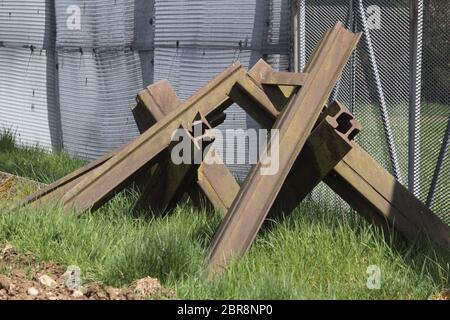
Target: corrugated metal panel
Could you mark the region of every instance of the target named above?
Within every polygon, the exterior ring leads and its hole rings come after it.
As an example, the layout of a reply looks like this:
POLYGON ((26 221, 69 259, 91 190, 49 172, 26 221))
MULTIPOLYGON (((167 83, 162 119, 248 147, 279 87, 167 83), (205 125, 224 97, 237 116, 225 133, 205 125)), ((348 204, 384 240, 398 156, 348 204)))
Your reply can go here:
POLYGON ((42 147, 50 149, 53 145, 57 150, 60 145, 60 133, 59 112, 55 87, 56 79, 55 58, 51 52, 48 56, 46 51, 37 50, 33 52, 29 49, 21 48, 10 48, 0 47, 0 128, 13 129, 22 143, 33 145, 38 144, 42 147))
POLYGON ((267 24, 266 22, 264 41, 264 52, 270 52, 288 54, 291 46, 291 0, 265 0, 267 8, 265 13, 267 24))
MULTIPOLYGON (((18 16, 11 8, 24 11, 22 15, 24 20, 38 21, 33 10, 42 15, 44 8, 46 18, 30 30, 25 22, 23 26, 9 24, 4 34, 13 42, 27 43, 26 39, 41 39, 49 45, 56 43, 59 71, 59 83, 53 82, 53 88, 59 89, 59 101, 61 105, 61 119, 64 144, 67 150, 92 159, 129 140, 137 134, 129 109, 137 92, 143 87, 153 82, 153 66, 156 80, 169 78, 181 98, 186 98, 234 61, 239 59, 245 67, 250 67, 264 54, 268 54, 268 60, 277 68, 285 69, 288 65, 290 7, 289 0, 254 0, 245 2, 218 0, 213 1, 187 0, 164 1, 160 0, 101 0, 95 1, 73 0, 34 0, 30 1, 6 1, 7 6, 1 7, 2 18, 0 23, 6 23, 6 12, 12 12, 8 19, 18 16), (80 29, 71 27, 69 22, 74 16, 79 7, 80 29), (48 37, 54 34, 56 24, 57 38, 48 37), (156 47, 155 59, 152 52, 156 47), (48 15, 54 15, 50 21, 48 15), (34 35, 39 30, 39 37, 34 35)), ((228 117, 222 128, 245 128, 258 126, 239 107, 233 106, 227 111, 228 117)), ((244 177, 249 166, 238 165, 233 168, 239 177, 244 177)), ((54 106, 59 104, 55 99, 54 106)), ((247 155, 237 155, 241 158, 247 155)))
POLYGON ((56 4, 57 40, 57 46, 66 48, 71 47, 77 48, 81 47, 86 48, 125 47, 134 46, 140 49, 147 49, 152 48, 153 34, 153 1, 135 0, 99 0, 95 1, 73 0, 57 0, 56 4), (68 28, 68 20, 72 21, 77 8, 79 8, 80 18, 80 29, 72 27, 68 28))
MULTIPOLYGON (((141 59, 152 60, 151 54, 145 54, 134 51, 119 52, 111 51, 97 51, 96 53, 62 52, 58 53, 59 66, 61 115, 64 146, 68 151, 93 159, 129 141, 138 134, 134 120, 129 107, 134 103, 137 92, 142 89, 144 85, 143 80, 141 59)), ((151 70, 147 70, 145 77, 152 79, 151 70)))
POLYGON ((63 1, 56 1, 57 43, 59 66, 59 78, 62 127, 64 146, 68 151, 90 159, 95 158, 132 139, 138 134, 135 123, 130 111, 130 106, 134 103, 137 92, 153 82, 153 34, 154 22, 153 1, 135 0, 63 1), (80 14, 80 30, 67 27, 67 21, 77 8, 69 6, 78 6, 80 14))
POLYGON ((265 1, 252 0, 243 2, 236 0, 216 0, 212 1, 192 0, 175 0, 171 1, 155 0, 156 31, 155 36, 155 46, 159 48, 165 46, 174 47, 178 41, 181 47, 195 47, 204 46, 210 48, 238 48, 240 43, 244 47, 260 50, 262 46, 265 23, 265 1))
POLYGON ((19 47, 32 45, 39 48, 49 48, 53 45, 55 34, 55 26, 53 22, 54 14, 53 1, 49 0, 2 0, 0 3, 0 42, 5 46, 10 46, 19 47))

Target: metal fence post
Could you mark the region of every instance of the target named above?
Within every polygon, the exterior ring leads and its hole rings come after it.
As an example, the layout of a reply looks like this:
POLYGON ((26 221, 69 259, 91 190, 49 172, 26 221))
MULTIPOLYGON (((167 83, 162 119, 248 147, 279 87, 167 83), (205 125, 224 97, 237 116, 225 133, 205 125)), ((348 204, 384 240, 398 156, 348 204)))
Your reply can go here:
POLYGON ((298 10, 299 32, 299 70, 301 73, 305 69, 306 63, 306 8, 306 0, 298 0, 298 10))
POLYGON ((421 97, 422 57, 423 16, 423 0, 410 0, 411 10, 410 14, 411 58, 410 81, 409 122, 409 134, 408 165, 408 187, 411 192, 418 197, 420 196, 420 121, 421 97))
MULTIPOLYGON (((355 72, 356 64, 357 47, 352 54, 350 62, 350 79, 351 83, 350 88, 350 102, 349 109, 351 113, 355 114, 356 98, 356 70, 355 72)), ((357 25, 355 17, 356 11, 355 0, 349 0, 349 26, 353 32, 357 33, 357 25)))
POLYGON ((291 68, 293 72, 299 72, 299 19, 299 15, 298 0, 292 0, 291 3, 292 26, 292 42, 293 46, 292 53, 293 54, 292 59, 292 65, 293 67, 291 68))

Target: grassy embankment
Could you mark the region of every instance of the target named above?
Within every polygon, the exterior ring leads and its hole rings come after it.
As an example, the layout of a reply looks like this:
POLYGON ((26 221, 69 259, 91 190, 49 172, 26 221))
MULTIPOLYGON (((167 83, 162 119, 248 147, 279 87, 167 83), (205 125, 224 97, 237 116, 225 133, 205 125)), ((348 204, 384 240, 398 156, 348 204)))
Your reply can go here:
MULTIPOLYGON (((426 299, 448 288, 449 280, 449 256, 439 256, 431 249, 417 250, 396 240, 388 241, 375 229, 357 216, 337 208, 330 208, 310 201, 301 205, 289 219, 277 222, 270 228, 265 228, 246 257, 229 269, 224 275, 213 280, 206 280, 202 272, 203 261, 211 238, 220 221, 219 214, 195 211, 188 203, 181 205, 165 217, 152 218, 148 213, 137 218, 129 213, 137 196, 131 191, 126 191, 114 198, 109 204, 92 214, 85 214, 80 218, 65 214, 55 204, 33 210, 28 208, 10 210, 8 201, 0 200, 0 245, 9 243, 24 251, 31 251, 43 260, 50 260, 66 265, 77 265, 81 267, 84 281, 96 281, 117 286, 129 284, 135 280, 147 276, 159 277, 164 285, 174 289, 180 298, 197 299, 248 299, 426 299), (370 290, 366 287, 367 267, 375 264, 381 268, 381 290, 370 290)), ((75 159, 64 153, 50 154, 37 148, 17 147, 12 136, 4 135, 0 139, 0 170, 20 175, 48 183, 66 174, 82 164, 81 160, 75 159)))

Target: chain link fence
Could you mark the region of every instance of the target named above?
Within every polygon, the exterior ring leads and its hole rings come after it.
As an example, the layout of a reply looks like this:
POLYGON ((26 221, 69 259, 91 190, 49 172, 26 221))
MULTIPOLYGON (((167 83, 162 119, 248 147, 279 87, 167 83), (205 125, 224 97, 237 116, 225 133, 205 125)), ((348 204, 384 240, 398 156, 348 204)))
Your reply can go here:
POLYGON ((420 147, 422 157, 421 162, 422 168, 420 175, 423 187, 419 196, 437 213, 441 213, 446 222, 450 224, 450 147, 449 143, 450 129, 450 39, 448 35, 450 28, 450 1, 428 0, 424 6, 423 51, 423 58, 421 120, 420 125, 422 136, 420 147))
MULTIPOLYGON (((356 140, 365 149, 402 183, 407 187, 445 221, 450 224, 450 158, 449 154, 450 114, 450 41, 448 36, 450 8, 450 2, 435 0, 428 1, 416 0, 298 0, 299 16, 299 66, 304 66, 322 35, 339 20, 354 32, 362 32, 363 36, 334 91, 332 98, 340 100, 353 112, 363 128, 356 140)), ((312 198, 332 198, 336 204, 341 201, 322 183, 313 193, 312 198)))

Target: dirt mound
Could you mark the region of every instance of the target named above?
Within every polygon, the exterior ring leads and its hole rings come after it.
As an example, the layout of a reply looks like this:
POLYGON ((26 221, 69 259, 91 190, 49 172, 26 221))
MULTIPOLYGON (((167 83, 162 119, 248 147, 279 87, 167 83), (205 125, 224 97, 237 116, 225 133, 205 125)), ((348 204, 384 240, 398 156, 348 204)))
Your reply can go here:
POLYGON ((97 283, 84 284, 81 286, 69 281, 75 270, 71 267, 67 268, 51 262, 38 262, 34 255, 30 253, 20 253, 12 246, 8 245, 0 248, 0 300, 129 300, 152 299, 177 299, 175 293, 161 285, 158 279, 148 277, 137 281, 135 285, 122 288, 104 287, 97 283))
POLYGON ((34 192, 44 186, 44 184, 28 179, 20 177, 6 173, 0 171, 0 200, 6 201, 7 200, 11 201, 18 200, 24 197, 30 193, 30 192, 34 192))
POLYGON ((432 297, 433 300, 450 300, 450 289, 442 293, 432 297))

